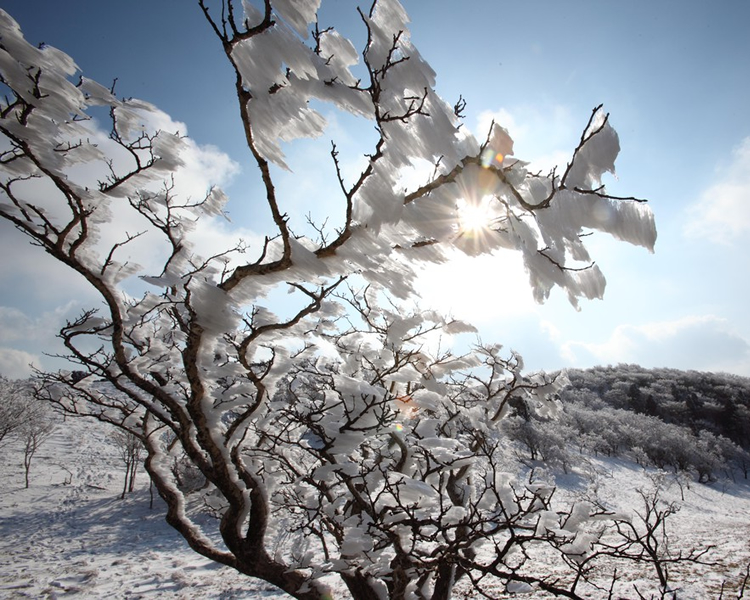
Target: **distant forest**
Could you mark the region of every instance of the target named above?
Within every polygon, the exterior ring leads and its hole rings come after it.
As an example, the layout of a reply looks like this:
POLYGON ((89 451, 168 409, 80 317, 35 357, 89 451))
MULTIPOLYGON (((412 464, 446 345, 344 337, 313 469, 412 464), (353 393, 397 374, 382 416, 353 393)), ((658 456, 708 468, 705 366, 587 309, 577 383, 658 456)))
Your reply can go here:
POLYGON ((628 457, 643 465, 690 473, 703 483, 723 477, 747 479, 750 468, 750 379, 733 375, 669 369, 646 369, 636 365, 622 365, 566 371, 571 384, 560 393, 561 413, 555 420, 536 417, 533 411, 521 411, 506 421, 506 431, 516 443, 518 457, 528 462, 540 461, 567 469, 575 460, 575 449, 597 455, 628 457))

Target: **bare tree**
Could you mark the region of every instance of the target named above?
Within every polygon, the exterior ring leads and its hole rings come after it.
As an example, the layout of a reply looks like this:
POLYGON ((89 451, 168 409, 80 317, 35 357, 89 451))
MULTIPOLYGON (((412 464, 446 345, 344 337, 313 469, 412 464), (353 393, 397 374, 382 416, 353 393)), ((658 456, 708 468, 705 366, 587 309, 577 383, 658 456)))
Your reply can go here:
POLYGON ((27 421, 32 417, 32 390, 28 382, 16 381, 0 376, 0 444, 19 432, 27 421))
MULTIPOLYGON (((505 475, 496 425, 514 405, 548 415, 565 378, 523 374, 522 358, 485 343, 460 356, 441 348, 438 338, 475 331, 469 325, 413 308, 419 264, 445 260, 455 252, 481 254, 504 248, 521 252, 538 301, 558 284, 573 302, 602 295, 605 280, 583 244, 593 229, 651 249, 655 239, 654 219, 643 200, 610 196, 600 181, 620 150, 617 136, 601 106, 594 109, 563 173, 533 174, 512 157, 512 138, 496 123, 481 142, 460 126, 465 105, 450 106, 434 92, 434 74, 410 41, 403 9, 395 0, 379 0, 360 14, 367 41, 360 55, 361 79, 349 70, 358 60, 354 46, 334 29, 316 24, 316 4, 266 1, 260 9, 249 3, 197 1, 235 73, 240 122, 274 228, 247 261, 245 244, 202 250, 191 243, 191 229, 220 213, 226 198, 219 189, 181 191, 181 158, 191 145, 181 134, 152 128, 165 117, 144 101, 121 99, 89 78, 74 82, 74 62, 58 49, 29 46, 10 17, 2 12, 2 82, 11 93, 0 105, 0 214, 51 256, 83 277, 101 297, 103 307, 86 311, 60 330, 60 337, 77 372, 41 373, 38 394, 70 413, 95 418, 136 436, 146 447, 145 467, 168 508, 166 517, 196 552, 245 574, 268 581, 298 599, 328 598, 325 576, 337 575, 354 598, 447 598, 461 580, 481 591, 488 577, 509 585, 533 585, 569 597, 577 597, 571 582, 533 569, 532 544, 555 541, 564 512, 550 510, 552 489, 505 475), (333 227, 311 221, 312 237, 302 236, 277 184, 285 162, 280 143, 322 134, 325 122, 312 101, 325 102, 374 124, 375 139, 355 177, 332 143, 329 166, 337 181, 342 207, 333 227), (197 492, 217 518, 215 530, 191 514, 174 463, 186 457, 208 484, 197 492), (143 245, 164 257, 159 272, 143 272, 128 257, 143 245), (482 202, 489 206, 485 226, 467 225, 465 208, 482 202), (266 297, 279 288, 290 290, 287 307, 274 313, 266 297), (109 108, 111 131, 103 136, 90 114, 109 108), (125 215, 138 225, 131 231, 122 231, 112 214, 125 215)), ((576 507, 566 519, 568 535, 596 514, 576 507)))
MULTIPOLYGON (((655 576, 655 590, 646 591, 633 584, 628 593, 635 593, 640 598, 678 598, 679 587, 672 577, 672 567, 679 564, 684 565, 716 567, 716 563, 709 560, 713 545, 686 548, 674 543, 670 535, 670 524, 672 516, 679 512, 679 503, 665 499, 666 494, 674 479, 667 479, 664 472, 652 473, 650 486, 636 489, 641 504, 633 509, 631 514, 610 512, 593 498, 590 513, 608 518, 600 522, 600 526, 589 530, 586 536, 572 542, 577 551, 572 551, 566 540, 561 547, 556 539, 552 542, 561 552, 561 556, 576 573, 574 585, 569 589, 574 590, 582 583, 590 585, 601 594, 608 590, 601 580, 601 564, 612 559, 615 565, 627 562, 640 564, 645 569, 652 569, 655 576)), ((612 597, 618 579, 616 569, 612 573, 608 597, 612 597)))
POLYGON ((31 381, 14 381, 0 376, 0 443, 9 439, 16 439, 21 442, 23 449, 23 463, 25 474, 25 487, 29 488, 31 463, 40 446, 44 443, 54 430, 54 425, 50 420, 49 407, 34 397, 31 381))
POLYGON ((142 459, 142 453, 144 449, 143 444, 139 437, 128 431, 117 431, 114 435, 114 440, 125 468, 123 488, 121 495, 121 499, 125 498, 126 493, 132 493, 134 490, 135 482, 138 466, 142 459))
POLYGON ((35 418, 27 420, 21 428, 20 435, 23 446, 24 455, 23 460, 25 479, 25 487, 29 489, 30 483, 30 473, 32 461, 37 452, 41 446, 51 435, 54 431, 55 427, 50 421, 40 414, 36 414, 35 418))
POLYGON ((662 485, 658 483, 649 490, 637 490, 642 503, 641 508, 635 511, 635 519, 617 520, 615 524, 622 541, 614 548, 616 555, 628 557, 632 560, 645 563, 651 566, 658 578, 662 597, 675 594, 670 576, 670 566, 680 563, 710 564, 705 556, 711 550, 712 546, 696 549, 676 549, 670 541, 667 520, 680 509, 676 502, 667 502, 661 498, 662 485))

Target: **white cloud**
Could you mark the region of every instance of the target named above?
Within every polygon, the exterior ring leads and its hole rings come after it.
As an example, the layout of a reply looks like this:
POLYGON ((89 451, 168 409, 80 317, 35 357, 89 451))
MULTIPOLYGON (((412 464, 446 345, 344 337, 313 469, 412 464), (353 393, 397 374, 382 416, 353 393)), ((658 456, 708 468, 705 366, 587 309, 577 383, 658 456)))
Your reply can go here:
MULTIPOLYGON (((228 186, 240 171, 240 165, 224 152, 212 145, 200 145, 188 137, 183 137, 179 143, 165 143, 165 147, 179 147, 179 166, 152 181, 143 180, 138 183, 154 191, 169 186, 171 196, 177 203, 191 204, 203 200, 212 189, 228 186)), ((123 243, 128 237, 148 231, 120 248, 114 257, 117 261, 140 265, 147 274, 159 273, 169 250, 168 241, 145 218, 132 208, 126 198, 112 198, 107 212, 108 218, 99 227, 97 250, 104 257, 114 243, 123 243)), ((195 222, 190 238, 195 245, 194 252, 204 257, 218 254, 236 246, 242 238, 247 245, 259 244, 263 238, 246 229, 239 229, 229 225, 221 216, 203 216, 195 222)), ((70 272, 57 266, 56 262, 40 258, 40 251, 24 245, 19 253, 19 240, 25 239, 12 234, 12 241, 0 240, 1 250, 10 250, 12 244, 20 262, 12 265, 0 265, 0 285, 9 285, 8 278, 26 277, 32 273, 39 279, 47 280, 46 273, 52 271, 70 276, 70 272)), ((105 127, 94 119, 81 125, 88 133, 88 137, 103 153, 114 160, 113 170, 122 175, 132 168, 131 159, 110 139, 105 127)), ((78 184, 93 187, 108 176, 109 167, 100 160, 72 166, 69 174, 78 184)), ((160 110, 155 109, 140 114, 147 130, 167 132, 187 136, 187 127, 160 110)), ((35 188, 27 185, 27 193, 40 198, 51 197, 56 205, 65 206, 58 194, 46 193, 38 184, 35 188)), ((48 206, 46 211, 56 210, 56 206, 48 206)), ((67 218, 67 211, 63 210, 60 217, 67 218)))
MULTIPOLYGON (((61 352, 61 346, 55 335, 67 319, 74 318, 82 307, 96 306, 99 301, 97 294, 84 279, 30 243, 29 239, 15 230, 3 219, 0 225, 0 285, 0 316, 0 343, 3 347, 0 367, 11 376, 27 376, 29 361, 48 368, 55 362, 43 354, 61 352)), ((174 194, 184 203, 201 201, 213 186, 227 186, 239 170, 239 166, 226 154, 211 146, 200 146, 189 138, 183 141, 180 157, 183 164, 174 170, 174 194)), ((195 244, 195 252, 206 258, 237 246, 241 238, 252 252, 260 247, 260 237, 251 231, 235 227, 220 216, 201 217, 194 225, 190 238, 195 244)), ((109 219, 102 225, 96 250, 104 257, 113 244, 124 241, 127 236, 152 228, 144 218, 131 208, 125 198, 113 199, 109 219)), ((138 274, 161 273, 168 246, 162 234, 151 232, 120 248, 114 256, 117 261, 140 264, 143 268, 138 274)), ((76 165, 69 175, 77 181, 93 186, 103 176, 102 163, 98 165, 76 165)), ((185 125, 172 120, 165 114, 157 111, 149 116, 153 128, 166 131, 186 133, 185 125)), ((93 141, 108 153, 112 143, 104 130, 92 121, 87 124, 93 141)), ((40 193, 36 188, 28 187, 28 194, 40 193)))
MULTIPOLYGON (((179 158, 182 164, 172 171, 173 178, 167 182, 156 181, 148 187, 157 189, 167 184, 174 186, 170 193, 177 203, 196 203, 204 199, 212 188, 227 186, 240 171, 239 165, 224 152, 211 145, 199 145, 189 137, 182 140, 179 158)), ((107 252, 113 242, 125 240, 125 235, 145 231, 149 233, 124 246, 115 257, 122 262, 127 261, 141 265, 147 274, 160 273, 169 248, 164 236, 154 228, 124 200, 113 206, 110 221, 101 227, 102 251, 107 252)), ((248 231, 235 232, 221 224, 216 224, 217 217, 203 216, 196 222, 189 239, 196 244, 195 252, 204 257, 219 253, 235 246, 241 237, 247 241, 251 235, 248 231)), ((157 110, 148 114, 149 126, 155 130, 179 133, 187 136, 187 129, 184 124, 173 120, 165 113, 157 110)))
POLYGON ((29 377, 32 373, 31 364, 39 366, 39 357, 24 351, 11 348, 4 348, 0 347, 0 375, 13 379, 23 379, 29 377))
POLYGON ((542 320, 539 324, 540 331, 546 335, 551 341, 556 342, 560 342, 562 334, 559 328, 555 324, 550 321, 542 320))
POLYGON ((727 320, 711 315, 687 317, 672 321, 658 322, 641 325, 621 325, 615 328, 609 339, 601 343, 579 342, 574 341, 563 343, 561 351, 563 357, 573 365, 589 366, 595 364, 636 363, 646 367, 665 367, 714 371, 725 371, 750 375, 750 342, 729 329, 727 320))
POLYGON ((507 109, 503 108, 494 111, 488 110, 480 112, 477 118, 477 125, 474 131, 478 140, 485 141, 493 122, 507 130, 515 142, 522 140, 528 136, 528 124, 522 126, 507 109))
POLYGON ((731 243, 750 232, 750 137, 748 137, 733 151, 731 161, 718 169, 715 183, 702 192, 697 202, 688 208, 689 220, 685 228, 686 234, 692 237, 706 238, 716 243, 723 244, 731 243))
POLYGON ((529 170, 548 173, 555 166, 564 167, 570 159, 585 122, 586 114, 576 120, 567 107, 559 105, 551 106, 519 106, 491 111, 482 111, 477 118, 476 126, 473 130, 478 140, 484 141, 493 121, 507 130, 514 142, 514 157, 530 163, 529 170))
POLYGON ((73 300, 52 310, 42 312, 37 315, 12 307, 0 306, 0 374, 13 378, 25 378, 32 374, 30 363, 39 368, 53 369, 70 367, 68 363, 49 355, 61 354, 65 352, 62 343, 56 336, 65 322, 76 318, 82 306, 80 301, 73 300))

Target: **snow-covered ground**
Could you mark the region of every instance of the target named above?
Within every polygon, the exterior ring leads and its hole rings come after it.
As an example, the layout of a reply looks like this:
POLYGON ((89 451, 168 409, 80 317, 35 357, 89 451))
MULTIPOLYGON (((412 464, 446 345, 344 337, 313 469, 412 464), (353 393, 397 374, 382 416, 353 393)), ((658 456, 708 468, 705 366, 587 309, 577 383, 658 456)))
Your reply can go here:
POLYGON ((32 464, 30 488, 24 488, 21 446, 9 445, 3 449, 3 460, 0 466, 0 598, 21 598, 194 599, 277 598, 282 596, 262 582, 249 580, 229 569, 216 565, 192 552, 184 541, 163 519, 164 505, 156 494, 151 510, 147 476, 142 470, 137 480, 137 491, 121 500, 124 469, 116 450, 107 439, 109 431, 98 424, 78 419, 68 419, 40 449, 32 464))
MULTIPOLYGON (((588 459, 588 463, 594 472, 596 495, 607 507, 631 515, 635 523, 640 522, 634 511, 645 515, 644 501, 637 490, 652 491, 656 480, 661 482, 659 510, 663 510, 666 503, 674 503, 679 511, 667 518, 668 543, 672 555, 687 555, 692 549, 699 550, 708 546, 714 546, 703 558, 710 565, 699 565, 684 563, 669 567, 670 581, 680 600, 698 600, 717 599, 723 596, 724 600, 741 598, 740 590, 750 564, 750 482, 737 482, 723 481, 708 485, 699 484, 683 473, 679 478, 673 474, 646 471, 635 463, 620 459, 596 460, 588 459)), ((617 590, 628 593, 627 598, 639 598, 634 585, 641 591, 649 590, 645 597, 650 598, 657 588, 654 570, 644 565, 625 563, 617 566, 622 585, 617 590)), ((576 487, 583 487, 575 476, 568 478, 558 475, 557 482, 565 496, 577 495, 576 487)), ((745 595, 750 598, 750 581, 745 595)))
MULTIPOLYGON (((120 500, 124 470, 116 449, 108 440, 109 432, 98 424, 71 418, 59 426, 33 459, 30 488, 25 490, 21 447, 14 443, 3 446, 0 467, 0 598, 217 599, 279 599, 284 596, 266 584, 240 576, 227 568, 219 567, 193 553, 163 519, 163 505, 157 496, 151 510, 147 476, 141 471, 136 492, 120 500)), ((680 598, 718 598, 725 583, 724 599, 738 598, 737 587, 750 560, 750 485, 723 483, 706 486, 692 482, 687 486, 670 485, 666 498, 679 501, 682 508, 671 520, 671 547, 685 549, 710 544, 717 546, 710 556, 715 566, 675 570, 674 579, 683 583, 680 598)), ((587 471, 595 474, 598 495, 610 505, 622 509, 638 506, 637 487, 646 488, 652 483, 640 467, 625 461, 590 461, 587 471)), ((588 486, 580 476, 557 476, 563 495, 583 494, 588 486)), ((620 574, 626 580, 650 579, 652 574, 634 565, 625 565, 620 574)), ((510 597, 498 589, 497 598, 510 597)), ((532 593, 521 598, 545 597, 532 593)))

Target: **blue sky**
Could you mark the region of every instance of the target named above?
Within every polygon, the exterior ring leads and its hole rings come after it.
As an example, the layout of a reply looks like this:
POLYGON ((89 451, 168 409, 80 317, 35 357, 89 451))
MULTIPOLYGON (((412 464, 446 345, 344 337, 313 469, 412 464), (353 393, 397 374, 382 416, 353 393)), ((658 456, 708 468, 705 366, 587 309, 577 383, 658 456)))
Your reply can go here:
MULTIPOLYGON (((510 130, 518 157, 543 167, 566 161, 593 107, 603 102, 621 139, 616 178, 606 180, 610 193, 649 198, 659 233, 655 254, 601 237, 591 239, 592 254, 609 281, 604 301, 585 302, 577 313, 558 292, 544 305, 535 305, 512 260, 450 266, 424 279, 425 301, 477 323, 484 341, 497 341, 522 353, 531 370, 634 362, 645 366, 722 371, 750 375, 749 257, 750 209, 750 45, 750 3, 740 0, 711 3, 688 0, 531 0, 524 2, 468 0, 459 4, 446 0, 403 0, 412 20, 412 40, 438 74, 437 89, 449 102, 467 99, 466 126, 477 132, 493 117, 510 130)), ((118 94, 149 100, 181 123, 200 147, 219 148, 235 162, 224 173, 233 224, 263 234, 269 227, 263 207, 252 201, 255 180, 239 128, 231 73, 196 4, 185 0, 98 2, 94 0, 4 0, 2 7, 18 20, 28 40, 57 46, 73 57, 85 75, 107 85, 116 77, 118 94)), ((40 353, 53 351, 53 329, 65 316, 71 317, 92 301, 83 288, 34 250, 4 223, 0 223, 0 374, 25 376, 30 359, 45 367, 55 364, 40 353)), ((323 0, 322 23, 342 22, 344 31, 363 41, 353 0, 323 0)), ((307 178, 305 202, 326 185, 320 166, 302 154, 289 154, 296 161, 295 176, 307 178)), ((346 147, 347 121, 332 119, 332 134, 346 147)), ((292 203, 288 210, 305 211, 304 202, 292 203)))

